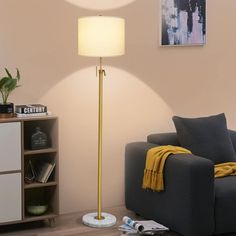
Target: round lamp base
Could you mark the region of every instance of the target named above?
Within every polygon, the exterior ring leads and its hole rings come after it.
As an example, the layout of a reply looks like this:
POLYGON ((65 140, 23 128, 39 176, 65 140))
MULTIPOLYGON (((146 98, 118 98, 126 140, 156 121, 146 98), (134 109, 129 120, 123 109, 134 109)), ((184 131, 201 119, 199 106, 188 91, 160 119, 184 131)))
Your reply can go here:
POLYGON ((101 228, 110 227, 114 225, 115 225, 116 221, 116 217, 110 214, 103 212, 101 214, 103 218, 103 219, 100 220, 96 219, 97 213, 98 212, 93 212, 95 213, 89 213, 83 216, 82 220, 84 224, 88 226, 93 227, 101 228))

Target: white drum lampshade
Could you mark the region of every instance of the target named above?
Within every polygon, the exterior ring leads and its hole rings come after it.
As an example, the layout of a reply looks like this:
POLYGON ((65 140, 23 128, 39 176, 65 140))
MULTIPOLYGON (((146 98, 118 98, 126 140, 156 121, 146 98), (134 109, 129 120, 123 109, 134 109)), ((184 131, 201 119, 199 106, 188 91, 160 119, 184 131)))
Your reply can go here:
POLYGON ((78 18, 78 51, 79 55, 95 57, 104 57, 119 56, 124 54, 125 50, 125 20, 121 18, 116 17, 100 16, 93 16, 89 17, 78 18))

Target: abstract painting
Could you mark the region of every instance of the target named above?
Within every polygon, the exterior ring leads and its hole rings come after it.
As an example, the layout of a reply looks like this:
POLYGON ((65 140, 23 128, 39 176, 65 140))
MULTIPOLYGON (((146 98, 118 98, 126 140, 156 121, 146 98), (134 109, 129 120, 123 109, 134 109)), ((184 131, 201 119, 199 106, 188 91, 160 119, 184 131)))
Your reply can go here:
POLYGON ((161 45, 204 45, 206 41, 206 0, 161 0, 162 18, 161 45))

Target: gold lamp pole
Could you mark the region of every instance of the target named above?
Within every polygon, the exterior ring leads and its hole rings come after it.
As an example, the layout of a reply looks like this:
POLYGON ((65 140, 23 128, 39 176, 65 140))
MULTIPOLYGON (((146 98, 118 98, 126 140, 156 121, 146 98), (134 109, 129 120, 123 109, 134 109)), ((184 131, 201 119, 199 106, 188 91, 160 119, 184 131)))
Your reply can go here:
POLYGON ((84 17, 78 19, 78 50, 80 55, 86 56, 99 57, 100 61, 99 72, 99 103, 98 126, 98 171, 97 194, 97 212, 89 213, 84 215, 82 220, 84 224, 93 227, 110 227, 116 223, 116 217, 108 213, 102 212, 102 150, 103 144, 102 140, 103 136, 102 134, 103 116, 103 76, 105 76, 105 71, 102 66, 102 57, 106 57, 123 55, 125 47, 124 45, 125 33, 125 23, 124 19, 116 17, 96 16, 90 17, 84 17))
POLYGON ((98 132, 98 185, 98 190, 97 209, 97 217, 95 217, 99 220, 102 220, 103 218, 101 214, 102 204, 101 202, 102 200, 101 196, 102 192, 102 136, 103 138, 102 134, 103 108, 103 74, 105 77, 105 70, 103 70, 102 65, 102 57, 100 57, 99 79, 99 113, 98 132))

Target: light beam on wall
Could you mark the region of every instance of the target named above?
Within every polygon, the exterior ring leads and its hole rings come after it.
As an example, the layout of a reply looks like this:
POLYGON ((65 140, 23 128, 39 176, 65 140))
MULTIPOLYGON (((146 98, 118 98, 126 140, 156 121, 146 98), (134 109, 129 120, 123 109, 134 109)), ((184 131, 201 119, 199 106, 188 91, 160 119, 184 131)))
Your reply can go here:
MULTIPOLYGON (((94 66, 86 67, 67 75, 52 86, 47 91, 37 102, 43 104, 47 104, 51 111, 59 117, 60 143, 60 177, 60 210, 62 214, 77 211, 88 211, 96 208, 96 201, 97 197, 93 190, 96 188, 97 168, 97 163, 93 160, 97 153, 97 116, 98 108, 97 103, 98 89, 98 79, 94 75, 94 66)), ((107 78, 104 83, 104 162, 103 183, 104 187, 103 196, 103 207, 107 208, 124 204, 124 185, 123 181, 124 177, 124 147, 130 140, 135 141, 146 140, 146 134, 172 131, 173 127, 171 118, 173 115, 171 108, 152 87, 148 86, 142 79, 124 69, 106 65, 107 78), (111 174, 117 178, 110 178, 111 174), (111 171, 111 166, 115 166, 111 171)))

